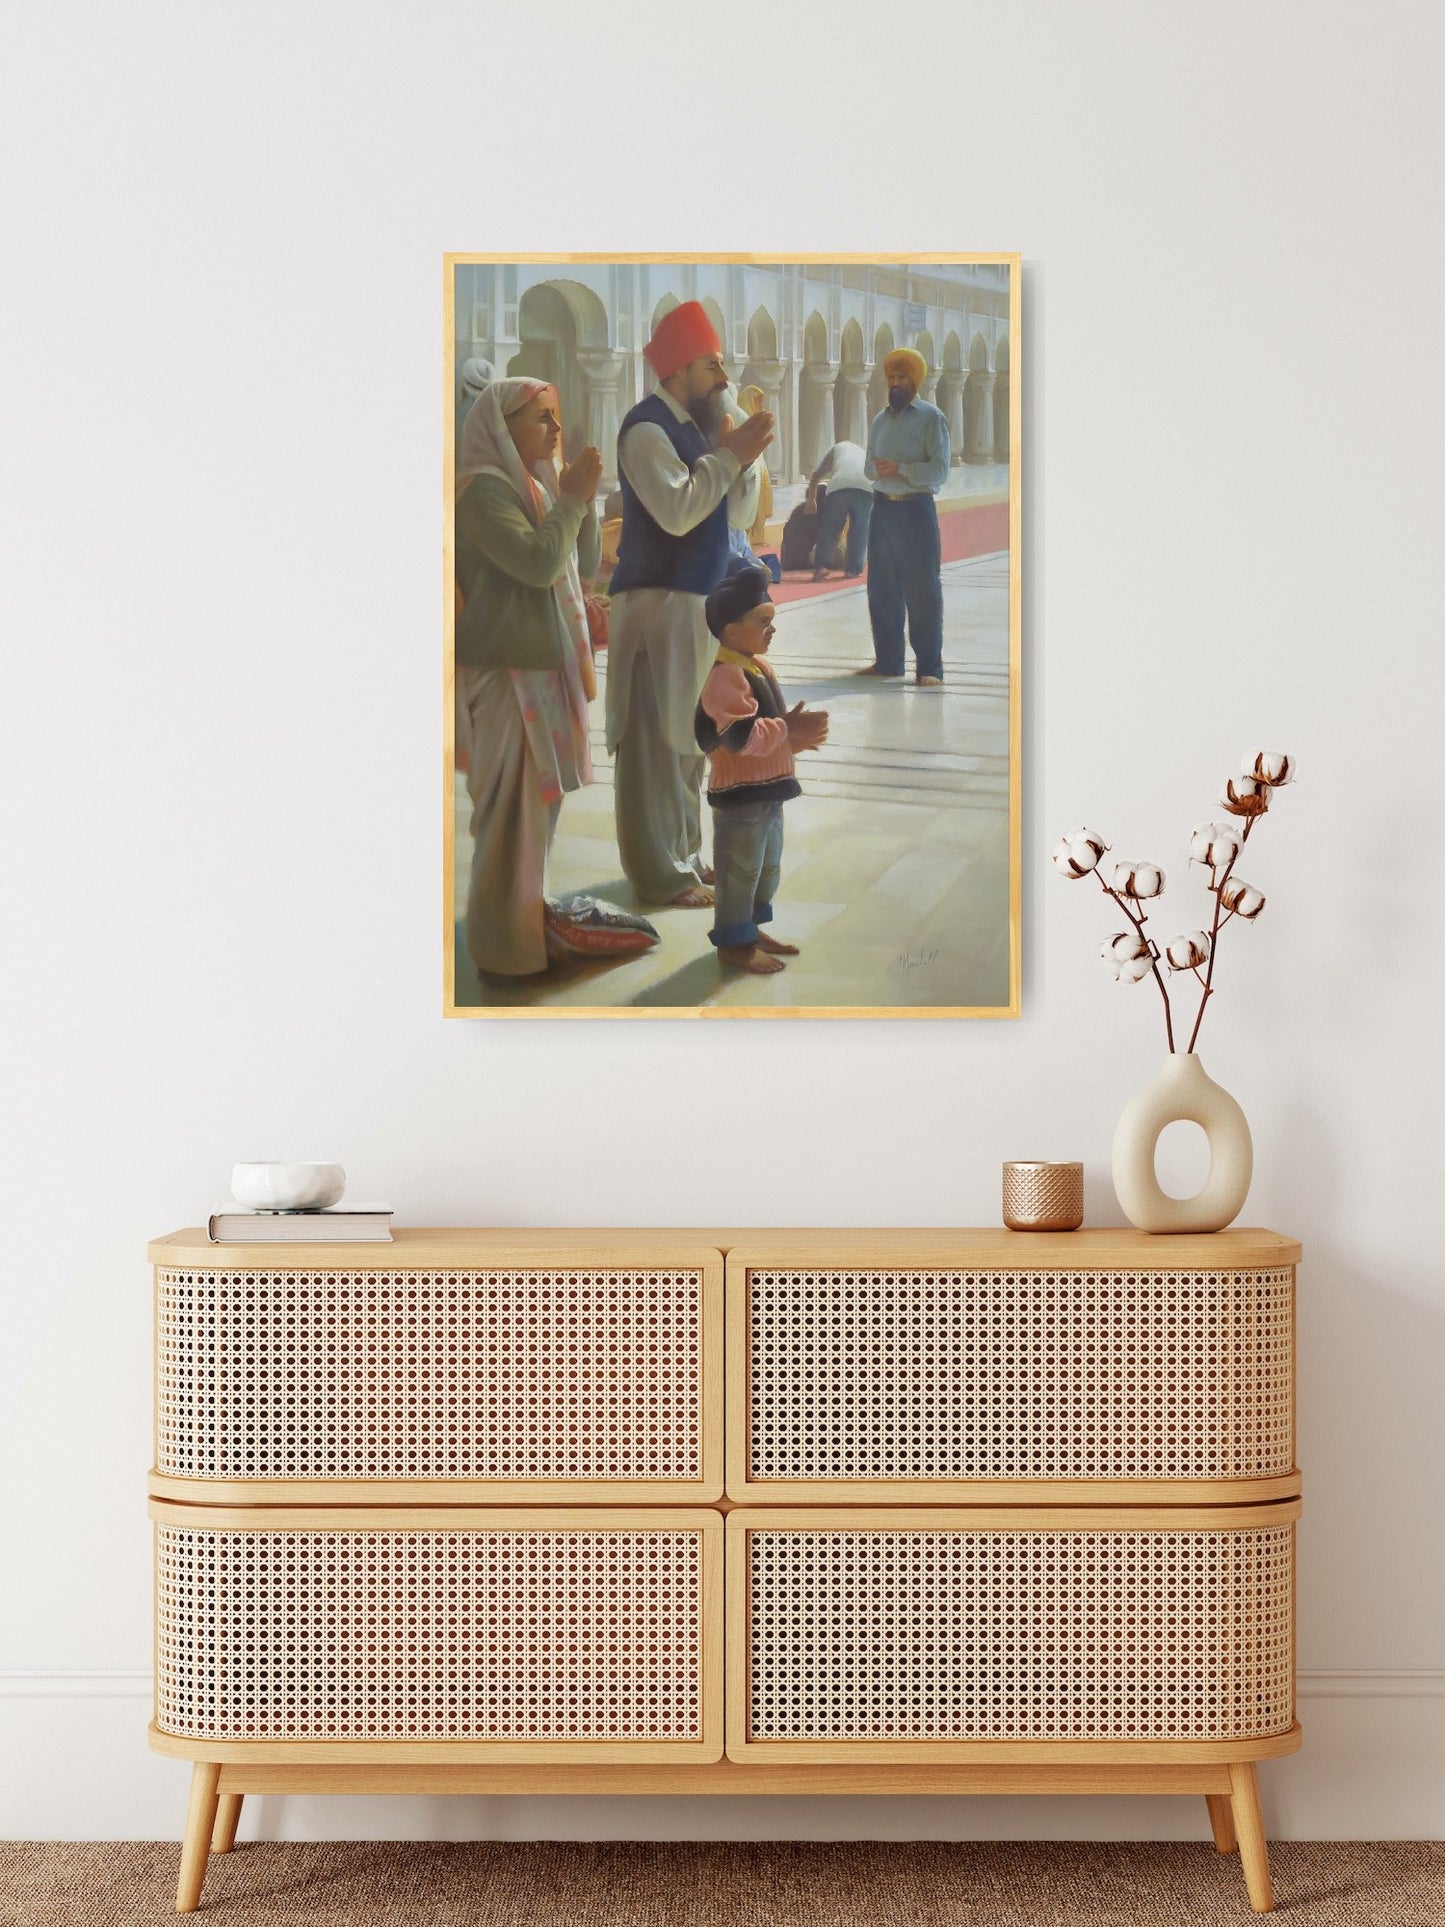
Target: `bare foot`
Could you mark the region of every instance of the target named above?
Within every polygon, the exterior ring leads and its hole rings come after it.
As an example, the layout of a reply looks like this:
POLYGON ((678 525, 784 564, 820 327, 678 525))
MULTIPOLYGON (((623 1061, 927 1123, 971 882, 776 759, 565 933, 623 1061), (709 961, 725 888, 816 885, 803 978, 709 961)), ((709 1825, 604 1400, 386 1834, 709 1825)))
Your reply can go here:
POLYGON ((717 954, 722 962, 751 974, 775 974, 785 967, 777 957, 760 954, 757 945, 736 947, 719 947, 717 954))
POLYGON ((715 900, 713 890, 700 884, 687 889, 670 901, 669 907, 697 908, 712 907, 715 900))
POLYGON ((903 681, 903 671, 895 672, 887 670, 876 662, 851 672, 856 677, 868 677, 888 681, 903 681))
POLYGON ((796 956, 801 953, 797 945, 781 941, 761 932, 756 942, 759 948, 769 955, 778 956, 796 956))
POLYGON ((705 865, 700 867, 699 873, 701 882, 705 885, 711 885, 715 883, 715 870, 710 866, 705 865))

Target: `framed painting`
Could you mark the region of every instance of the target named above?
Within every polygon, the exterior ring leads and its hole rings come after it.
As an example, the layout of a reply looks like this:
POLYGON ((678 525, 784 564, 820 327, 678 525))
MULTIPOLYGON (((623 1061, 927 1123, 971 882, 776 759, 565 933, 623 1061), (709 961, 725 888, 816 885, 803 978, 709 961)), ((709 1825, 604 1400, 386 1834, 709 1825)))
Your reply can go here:
POLYGON ((445 552, 444 966, 449 1017, 1009 1017, 1020 1012, 1020 262, 1017 256, 454 255, 445 258, 445 552))

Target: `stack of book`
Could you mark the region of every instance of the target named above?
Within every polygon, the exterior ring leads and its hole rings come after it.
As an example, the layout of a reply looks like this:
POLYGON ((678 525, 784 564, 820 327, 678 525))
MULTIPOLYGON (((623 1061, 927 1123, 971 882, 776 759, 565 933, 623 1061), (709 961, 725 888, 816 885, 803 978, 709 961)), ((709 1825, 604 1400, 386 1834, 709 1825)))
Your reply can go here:
POLYGON ((207 1232, 211 1242, 275 1244, 323 1243, 327 1244, 392 1242, 390 1205, 342 1201, 323 1209, 278 1211, 228 1202, 215 1208, 208 1219, 207 1232))

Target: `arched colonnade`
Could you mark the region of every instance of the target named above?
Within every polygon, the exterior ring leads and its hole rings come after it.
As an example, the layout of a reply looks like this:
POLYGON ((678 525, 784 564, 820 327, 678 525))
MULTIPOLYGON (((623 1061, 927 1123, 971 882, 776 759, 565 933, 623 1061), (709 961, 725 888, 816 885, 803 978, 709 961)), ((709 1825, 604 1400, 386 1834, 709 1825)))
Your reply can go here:
MULTIPOLYGON (((779 422, 779 434, 766 459, 776 481, 805 479, 835 439, 866 444, 869 424, 888 399, 882 363, 899 340, 890 321, 880 321, 868 341, 857 317, 850 315, 835 332, 836 350, 830 353, 829 330, 821 312, 812 309, 792 336, 800 350, 791 360, 780 352, 780 324, 765 304, 757 307, 736 336, 716 299, 702 297, 722 341, 741 351, 725 354, 725 365, 737 386, 756 384, 779 422)), ((587 441, 599 447, 604 457, 604 488, 615 487, 617 429, 621 416, 651 385, 639 348, 626 355, 614 346, 608 311, 597 292, 580 281, 558 276, 527 285, 516 304, 514 340, 497 343, 499 372, 534 375, 555 383, 562 407, 564 450, 570 456, 587 441)), ((941 346, 927 327, 904 332, 902 342, 922 352, 928 369, 922 392, 948 419, 954 463, 998 463, 1009 459, 1009 345, 1007 329, 1000 327, 991 346, 984 329, 972 331, 966 343, 957 327, 944 331, 941 346)), ((635 322, 642 343, 679 297, 669 291, 635 322)))

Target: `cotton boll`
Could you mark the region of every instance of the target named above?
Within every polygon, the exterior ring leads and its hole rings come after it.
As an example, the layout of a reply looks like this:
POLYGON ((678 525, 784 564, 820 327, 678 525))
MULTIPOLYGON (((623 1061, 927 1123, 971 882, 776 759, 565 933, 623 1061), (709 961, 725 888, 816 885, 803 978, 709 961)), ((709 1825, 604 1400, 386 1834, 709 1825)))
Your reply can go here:
POLYGON ((1226 865, 1242 848, 1242 835, 1230 825, 1207 822, 1197 825, 1192 833, 1189 850, 1190 861, 1214 867, 1226 865))
POLYGON ((1133 930, 1116 934, 1101 945, 1100 958, 1115 981, 1136 982, 1149 974, 1158 955, 1157 947, 1138 932, 1133 930))
POLYGON ((1164 953, 1170 968, 1176 971, 1198 968, 1208 962, 1211 946, 1209 935, 1201 929, 1175 937, 1166 944, 1164 953))
POLYGON ((1136 900, 1151 899, 1161 894, 1165 886, 1165 875, 1158 866, 1145 862, 1121 862, 1116 865, 1114 875, 1114 887, 1117 892, 1136 900))
POLYGON ((1220 899, 1226 909, 1247 920, 1255 920, 1265 906, 1266 898, 1260 891, 1237 877, 1231 877, 1221 891, 1220 899))
POLYGON ((1052 860, 1061 873, 1071 880, 1076 880, 1095 869, 1103 853, 1109 847, 1098 833, 1085 828, 1067 832, 1052 851, 1052 860))
POLYGON ((1249 777, 1228 778, 1221 792, 1220 800, 1225 809, 1234 815, 1250 818, 1262 815, 1269 806, 1270 790, 1267 785, 1249 777))
POLYGON ((1242 760, 1241 767, 1244 774, 1269 787, 1281 787, 1293 781, 1295 772, 1295 759, 1286 753, 1271 751, 1259 751, 1245 756, 1242 760))

